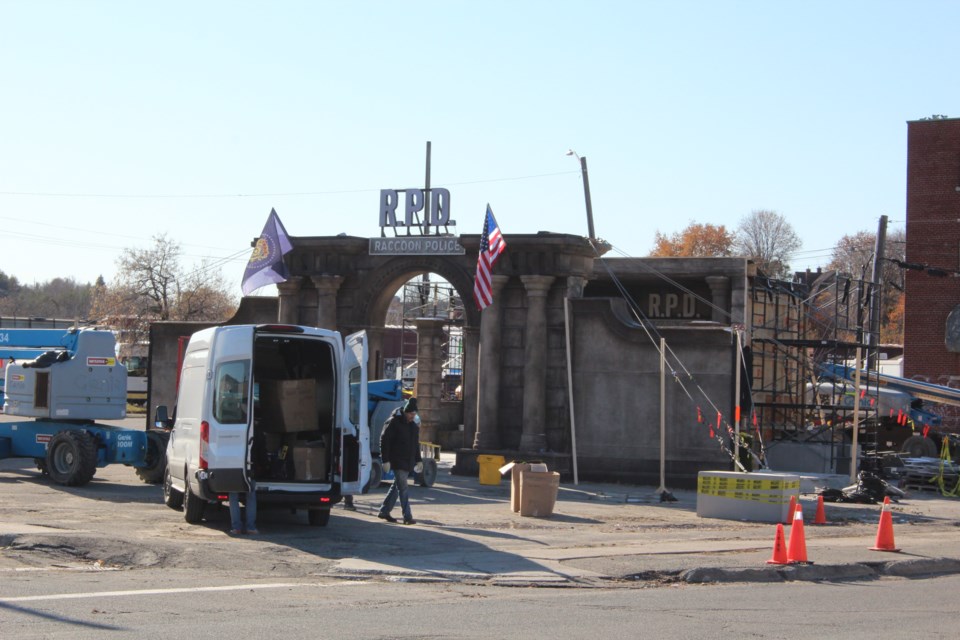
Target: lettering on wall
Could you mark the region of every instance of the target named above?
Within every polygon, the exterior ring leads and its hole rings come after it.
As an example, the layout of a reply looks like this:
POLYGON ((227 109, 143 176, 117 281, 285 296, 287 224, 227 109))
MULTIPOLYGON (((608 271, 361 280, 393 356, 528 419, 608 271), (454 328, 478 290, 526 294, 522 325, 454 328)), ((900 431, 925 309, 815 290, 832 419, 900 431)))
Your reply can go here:
POLYGON ((676 319, 697 319, 710 318, 698 308, 696 296, 690 293, 674 293, 651 293, 647 295, 647 305, 646 315, 651 318, 676 319))

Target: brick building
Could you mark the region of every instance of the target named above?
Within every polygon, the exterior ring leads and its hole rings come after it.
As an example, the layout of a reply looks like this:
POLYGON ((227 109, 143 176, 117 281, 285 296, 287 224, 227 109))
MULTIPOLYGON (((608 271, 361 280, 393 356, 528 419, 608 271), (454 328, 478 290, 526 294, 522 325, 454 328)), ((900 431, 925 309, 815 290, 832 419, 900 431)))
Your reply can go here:
POLYGON ((933 118, 908 122, 906 262, 915 267, 907 270, 904 343, 904 376, 952 386, 960 384, 960 279, 956 276, 960 268, 960 118, 933 118))

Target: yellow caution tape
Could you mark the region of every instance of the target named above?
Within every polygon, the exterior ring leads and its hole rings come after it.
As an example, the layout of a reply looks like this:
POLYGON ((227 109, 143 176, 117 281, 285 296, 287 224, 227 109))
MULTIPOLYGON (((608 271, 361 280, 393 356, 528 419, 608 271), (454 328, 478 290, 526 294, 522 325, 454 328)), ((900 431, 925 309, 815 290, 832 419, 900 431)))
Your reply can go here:
POLYGON ((960 497, 960 476, 955 486, 951 489, 945 488, 945 481, 944 466, 947 464, 952 464, 952 459, 950 454, 948 437, 944 436, 942 442, 942 447, 941 451, 939 473, 937 479, 941 494, 947 497, 953 496, 960 497))

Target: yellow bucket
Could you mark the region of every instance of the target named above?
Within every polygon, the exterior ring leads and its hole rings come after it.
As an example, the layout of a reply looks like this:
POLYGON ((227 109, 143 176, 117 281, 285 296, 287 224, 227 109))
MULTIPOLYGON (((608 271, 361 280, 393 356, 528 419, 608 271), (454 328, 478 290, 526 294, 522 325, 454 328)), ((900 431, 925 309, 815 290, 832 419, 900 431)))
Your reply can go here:
POLYGON ((505 462, 505 457, 498 455, 478 455, 477 459, 479 466, 479 483, 483 485, 499 485, 501 480, 500 467, 504 466, 505 462))

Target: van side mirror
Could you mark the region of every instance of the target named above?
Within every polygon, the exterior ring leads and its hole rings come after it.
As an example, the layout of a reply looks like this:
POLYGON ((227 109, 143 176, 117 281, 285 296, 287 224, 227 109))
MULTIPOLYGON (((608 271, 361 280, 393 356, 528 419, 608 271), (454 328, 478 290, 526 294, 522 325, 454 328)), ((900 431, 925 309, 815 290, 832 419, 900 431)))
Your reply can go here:
POLYGON ((159 429, 170 430, 173 426, 173 421, 168 416, 167 407, 164 405, 158 405, 155 410, 154 426, 159 429))

